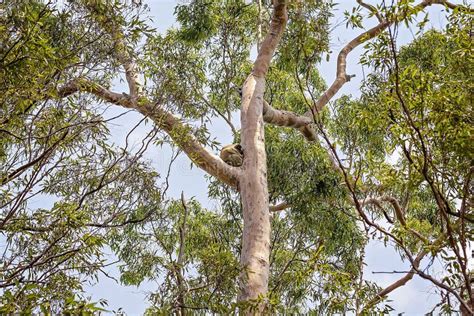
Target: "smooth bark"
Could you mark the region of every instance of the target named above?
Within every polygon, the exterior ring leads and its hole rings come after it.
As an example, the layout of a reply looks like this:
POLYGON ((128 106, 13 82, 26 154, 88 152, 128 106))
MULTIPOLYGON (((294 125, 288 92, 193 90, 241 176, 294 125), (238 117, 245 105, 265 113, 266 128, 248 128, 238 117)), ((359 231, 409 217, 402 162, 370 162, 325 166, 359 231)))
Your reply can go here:
POLYGON ((268 286, 269 271, 270 237, 271 229, 270 225, 267 177, 267 171, 263 116, 262 112, 263 106, 263 94, 265 87, 264 78, 260 78, 250 75, 244 85, 244 92, 242 102, 241 118, 243 127, 241 135, 244 154, 243 173, 240 179, 240 192, 242 204, 244 224, 243 228, 241 262, 242 271, 241 278, 241 293, 238 301, 245 301, 254 300, 267 292, 268 286))
POLYGON ((261 46, 251 74, 247 78, 242 88, 241 123, 241 143, 244 153, 244 160, 239 184, 242 206, 244 225, 242 240, 241 263, 242 270, 240 280, 241 291, 238 300, 244 303, 255 303, 257 313, 262 312, 265 307, 265 297, 268 289, 270 246, 270 237, 271 231, 269 207, 267 177, 267 168, 265 144, 263 110, 264 106, 265 79, 271 60, 285 28, 287 19, 286 1, 275 0, 274 9, 270 29, 261 46))
POLYGON ((228 165, 217 156, 204 147, 193 134, 192 127, 186 124, 178 117, 172 114, 159 105, 150 102, 144 99, 138 104, 127 94, 121 94, 113 92, 97 84, 86 79, 79 79, 70 82, 62 87, 58 92, 58 97, 66 97, 77 92, 87 92, 92 94, 100 99, 125 108, 134 109, 145 116, 149 117, 153 120, 157 127, 166 132, 191 160, 200 168, 211 175, 234 188, 238 188, 238 180, 240 172, 239 168, 235 168, 228 165))

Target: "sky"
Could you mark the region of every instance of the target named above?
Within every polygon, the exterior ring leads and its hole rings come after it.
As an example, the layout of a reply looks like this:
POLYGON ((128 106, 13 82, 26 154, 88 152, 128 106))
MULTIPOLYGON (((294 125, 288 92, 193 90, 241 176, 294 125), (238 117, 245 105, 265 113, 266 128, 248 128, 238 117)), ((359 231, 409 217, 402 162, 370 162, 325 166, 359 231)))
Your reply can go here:
MULTIPOLYGON (((147 293, 157 288, 158 284, 151 282, 142 284, 139 288, 122 286, 113 280, 101 275, 98 282, 87 286, 86 293, 96 300, 103 298, 108 301, 108 309, 116 311, 120 308, 128 315, 141 315, 148 305, 146 298, 147 293)), ((437 302, 437 298, 434 294, 434 288, 430 283, 415 276, 411 282, 389 295, 390 305, 395 308, 394 315, 401 313, 405 315, 423 315, 437 302)), ((364 270, 365 279, 375 281, 383 287, 388 285, 400 278, 401 274, 381 274, 372 272, 409 270, 409 264, 401 261, 393 247, 385 247, 382 242, 372 241, 366 249, 366 266, 364 270)), ((197 168, 189 169, 190 161, 182 154, 175 163, 170 180, 169 196, 178 197, 183 190, 187 198, 193 196, 206 207, 215 207, 207 198, 207 184, 202 171, 197 168)), ((340 0, 331 23, 335 28, 332 33, 331 44, 332 55, 328 62, 324 61, 318 68, 323 77, 329 85, 335 78, 335 62, 338 51, 350 40, 359 34, 360 30, 346 29, 343 19, 343 12, 350 9, 357 4, 355 0, 340 0)), ((149 0, 144 2, 150 6, 150 15, 153 20, 152 24, 161 32, 165 32, 169 28, 176 25, 173 13, 177 1, 161 0, 149 0)), ((348 56, 347 72, 357 76, 344 86, 336 97, 345 94, 359 95, 359 87, 365 71, 359 63, 359 58, 363 50, 359 47, 348 56)), ((137 113, 129 113, 110 127, 113 139, 119 144, 123 141, 124 137, 134 124, 142 118, 137 113)), ((147 151, 145 158, 160 172, 164 172, 169 162, 171 153, 169 149, 156 147, 147 151)), ((210 128, 212 135, 216 135, 216 139, 223 144, 232 143, 232 136, 225 124, 217 120, 210 128)), ((440 5, 429 9, 431 27, 440 28, 445 24, 444 10, 440 5)), ((409 42, 413 39, 413 33, 409 30, 405 29, 400 32, 399 46, 409 42)), ((142 126, 132 134, 132 139, 138 143, 149 128, 142 126)), ((113 266, 106 269, 109 274, 118 278, 118 269, 113 266)), ((435 262, 429 272, 437 271, 442 272, 439 263, 435 262)), ((126 91, 124 84, 117 83, 116 89, 126 91)), ((366 28, 375 25, 375 20, 365 24, 366 28)), ((113 114, 121 109, 112 109, 109 115, 113 114)), ((233 121, 239 126, 237 114, 233 121)), ((380 1, 366 1, 373 4, 380 3, 380 1)), ((452 1, 458 4, 462 1, 452 1)))

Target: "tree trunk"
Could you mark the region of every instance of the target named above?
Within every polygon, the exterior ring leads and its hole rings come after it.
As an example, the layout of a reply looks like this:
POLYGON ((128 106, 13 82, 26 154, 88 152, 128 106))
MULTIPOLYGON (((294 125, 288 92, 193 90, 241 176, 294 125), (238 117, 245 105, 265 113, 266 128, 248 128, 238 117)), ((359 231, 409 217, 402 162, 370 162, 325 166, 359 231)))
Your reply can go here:
MULTIPOLYGON (((250 75, 243 86, 242 106, 241 117, 242 129, 241 142, 244 153, 243 173, 240 179, 239 186, 243 208, 244 227, 242 241, 241 266, 243 270, 240 277, 241 287, 240 302, 247 302, 265 297, 268 287, 269 271, 270 237, 271 228, 270 223, 267 178, 267 168, 264 135, 263 108, 263 95, 265 88, 265 78, 250 75)), ((261 311, 265 306, 264 302, 260 302, 257 309, 261 311)))
POLYGON ((241 292, 238 298, 239 302, 246 302, 256 306, 255 310, 246 309, 246 313, 258 314, 262 313, 266 305, 266 296, 268 288, 269 272, 270 240, 271 231, 269 209, 267 177, 267 169, 265 145, 263 111, 264 103, 265 79, 272 57, 284 31, 288 17, 287 13, 286 0, 273 0, 274 9, 269 31, 261 45, 251 74, 247 78, 242 89, 241 122, 241 143, 244 153, 244 160, 242 168, 242 173, 239 178, 239 187, 243 209, 244 226, 242 240, 241 263, 242 271, 240 277, 241 292))

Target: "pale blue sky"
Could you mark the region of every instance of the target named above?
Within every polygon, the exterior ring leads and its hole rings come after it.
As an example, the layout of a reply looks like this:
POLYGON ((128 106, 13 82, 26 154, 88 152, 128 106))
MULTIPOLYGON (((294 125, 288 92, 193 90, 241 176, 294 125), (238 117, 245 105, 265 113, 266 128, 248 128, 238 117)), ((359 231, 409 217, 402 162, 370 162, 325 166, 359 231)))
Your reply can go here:
MULTIPOLYGON (((95 299, 104 298, 109 301, 109 309, 117 311, 120 307, 129 315, 141 315, 148 305, 145 296, 147 291, 152 291, 157 288, 157 284, 151 282, 144 284, 138 288, 121 286, 101 275, 98 284, 86 288, 87 293, 95 299)), ((396 309, 396 314, 403 312, 407 315, 423 315, 436 301, 437 297, 433 295, 433 287, 430 283, 416 277, 405 286, 389 295, 389 299, 393 301, 390 305, 396 309)), ((371 274, 375 271, 409 270, 408 263, 401 262, 398 255, 392 247, 386 248, 381 242, 373 241, 367 248, 366 261, 367 265, 364 271, 366 279, 377 281, 380 286, 387 286, 401 276, 397 274, 371 274)), ((183 191, 187 197, 195 196, 202 204, 209 207, 213 206, 207 198, 207 186, 203 172, 196 168, 189 169, 190 162, 185 156, 181 156, 176 162, 173 168, 169 192, 171 196, 176 197, 183 191)), ((333 53, 329 62, 324 62, 319 68, 323 78, 329 83, 335 78, 335 58, 339 49, 360 32, 346 29, 343 20, 343 12, 356 5, 356 0, 341 0, 332 20, 333 25, 338 25, 332 34, 331 47, 333 53)), ((144 1, 150 5, 153 24, 161 32, 165 31, 175 23, 173 12, 177 1, 159 0, 144 1)), ((344 86, 340 93, 358 95, 358 89, 363 73, 362 68, 358 63, 361 52, 360 48, 354 51, 348 58, 348 73, 356 74, 356 78, 344 86)), ((121 143, 125 134, 141 117, 132 112, 115 123, 111 128, 113 138, 117 143, 121 143)), ((150 160, 160 173, 165 171, 169 161, 170 155, 169 149, 155 147, 147 151, 146 158, 150 160)), ((232 141, 231 133, 223 122, 217 121, 210 127, 217 140, 224 144, 232 141)), ((444 24, 444 10, 440 5, 429 9, 432 27, 439 28, 444 24)), ((402 30, 400 34, 399 44, 403 44, 412 40, 413 36, 409 30, 402 30)), ((141 127, 132 135, 138 142, 147 131, 147 127, 141 127)), ((111 267, 107 269, 112 275, 117 276, 117 268, 111 267)), ((118 84, 116 89, 125 91, 123 85, 118 84)), ((375 20, 372 24, 367 22, 366 27, 374 26, 375 20)), ((238 114, 233 120, 238 124, 238 114)), ((381 1, 366 1, 374 4, 381 1)), ((453 1, 459 4, 463 1, 453 1)), ((433 265, 439 269, 439 264, 433 265)), ((112 111, 122 111, 118 109, 112 111)))

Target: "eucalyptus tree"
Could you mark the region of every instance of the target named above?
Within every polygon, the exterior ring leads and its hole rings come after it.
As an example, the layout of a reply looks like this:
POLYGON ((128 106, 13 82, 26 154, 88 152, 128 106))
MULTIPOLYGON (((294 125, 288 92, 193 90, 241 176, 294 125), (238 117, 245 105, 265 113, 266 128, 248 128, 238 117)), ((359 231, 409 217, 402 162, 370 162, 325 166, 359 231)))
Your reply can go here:
MULTIPOLYGON (((367 218, 366 222, 395 244, 401 256, 410 263, 411 269, 405 275, 379 294, 369 305, 377 303, 384 295, 408 282, 415 274, 437 286, 442 298, 438 306, 443 313, 450 314, 454 312, 452 300, 459 300, 462 315, 469 315, 473 305, 472 287, 473 273, 469 266, 471 257, 470 248, 473 238, 472 187, 472 109, 470 81, 472 70, 472 43, 470 25, 472 17, 468 14, 454 14, 448 20, 446 29, 442 31, 430 30, 416 39, 409 45, 397 49, 394 37, 399 28, 393 28, 374 42, 361 60, 374 70, 366 79, 362 87, 362 96, 358 99, 342 98, 337 101, 333 111, 334 119, 331 123, 332 137, 340 140, 341 150, 338 154, 332 147, 336 163, 343 169, 345 174, 356 174, 364 181, 354 181, 346 176, 346 183, 361 214, 370 209, 384 219, 385 225, 379 226, 367 218), (420 261, 425 257, 436 258, 447 272, 440 275, 427 273, 420 261), (349 163, 342 163, 341 152, 349 163)), ((323 133, 326 140, 329 134, 323 133)))
POLYGON ((6 241, 0 285, 4 290, 3 310, 44 308, 74 311, 97 308, 78 299, 83 278, 95 274, 104 266, 103 245, 108 244, 122 261, 121 282, 138 285, 145 279, 156 279, 161 286, 151 297, 150 313, 173 311, 182 315, 196 310, 229 313, 238 309, 251 313, 313 311, 320 314, 386 312, 390 307, 377 305, 388 293, 406 283, 415 273, 433 282, 442 292, 444 308, 454 308, 450 298, 454 296, 466 314, 472 311, 470 273, 467 268, 467 242, 472 238, 470 204, 469 118, 468 94, 459 87, 470 77, 455 75, 465 65, 449 54, 470 57, 468 28, 470 9, 441 0, 400 1, 396 4, 373 6, 357 0, 358 6, 348 17, 348 24, 360 28, 370 18, 378 22, 345 45, 338 55, 336 78, 327 89, 316 68, 329 49, 329 18, 335 5, 324 1, 196 1, 176 6, 175 14, 180 26, 161 34, 146 24, 146 7, 137 2, 80 0, 57 3, 36 1, 6 1, 2 6, 1 47, 2 115, 0 129, 2 204, 1 229, 6 241), (221 208, 209 211, 190 199, 172 200, 166 196, 167 176, 160 188, 158 175, 141 157, 150 144, 171 146, 210 176, 209 197, 221 201, 221 208), (363 280, 363 250, 370 233, 379 232, 409 260, 412 270, 398 282, 384 289, 363 280), (415 42, 413 47, 398 51, 395 40, 400 23, 414 24, 414 17, 431 5, 441 5, 453 12, 447 34, 429 35, 441 38, 439 55, 429 57, 426 41, 415 42), (104 118, 100 111, 107 106, 135 112, 154 125, 137 150, 129 147, 128 136, 122 149, 110 142, 107 126, 114 118, 104 118), (351 77, 345 69, 350 51, 368 42, 363 61, 374 68, 360 100, 340 99, 328 110, 330 101, 351 77), (232 167, 220 159, 207 126, 221 118, 244 150, 243 166, 232 167), (422 258, 442 254, 451 271, 442 281, 420 268, 422 258), (36 209, 29 201, 40 194, 56 200, 53 206, 36 209), (449 127, 452 146, 442 144, 440 132, 449 127), (438 109, 442 101, 451 105, 448 119, 438 109), (417 58, 427 61, 426 72, 416 71, 417 58), (389 162, 392 153, 404 153, 398 165, 389 162), (115 79, 123 78, 128 91, 118 91, 115 79), (233 121, 240 113, 240 130, 233 121), (393 215, 388 214, 385 203, 393 207, 393 215), (452 72, 440 77, 439 69, 452 72))

